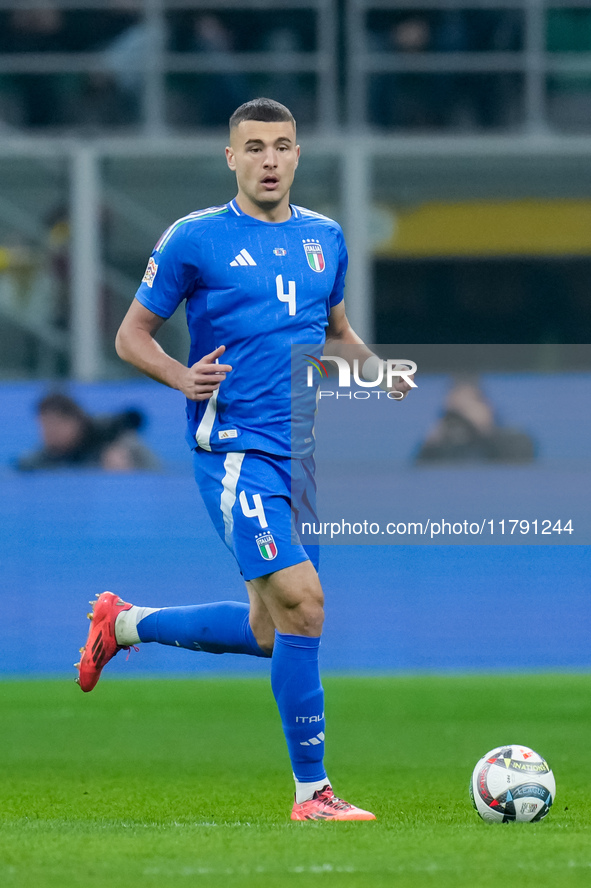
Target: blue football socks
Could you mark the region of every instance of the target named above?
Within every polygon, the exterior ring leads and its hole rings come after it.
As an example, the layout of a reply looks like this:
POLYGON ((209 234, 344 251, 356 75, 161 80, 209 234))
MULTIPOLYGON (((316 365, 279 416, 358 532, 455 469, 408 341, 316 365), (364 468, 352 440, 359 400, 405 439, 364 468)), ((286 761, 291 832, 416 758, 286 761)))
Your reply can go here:
POLYGON ((271 668, 271 683, 281 718, 295 779, 300 783, 328 782, 323 764, 325 719, 324 714, 324 694, 319 675, 319 652, 320 638, 282 634, 276 631, 271 668))
POLYGON ((257 643, 249 623, 249 606, 245 603, 227 601, 194 606, 163 608, 157 610, 140 620, 137 625, 137 633, 141 642, 157 642, 167 645, 218 654, 227 653, 239 653, 268 658, 270 654, 265 653, 257 643))
MULTIPOLYGON (((319 675, 319 654, 320 638, 283 634, 276 631, 271 667, 271 683, 283 726, 296 785, 306 798, 306 787, 329 782, 323 764, 325 723, 324 712, 324 694, 319 675)), ((136 627, 140 642, 156 642, 167 645, 212 653, 240 653, 263 657, 270 657, 258 646, 249 622, 249 605, 229 601, 201 605, 158 609, 140 619, 136 627)))

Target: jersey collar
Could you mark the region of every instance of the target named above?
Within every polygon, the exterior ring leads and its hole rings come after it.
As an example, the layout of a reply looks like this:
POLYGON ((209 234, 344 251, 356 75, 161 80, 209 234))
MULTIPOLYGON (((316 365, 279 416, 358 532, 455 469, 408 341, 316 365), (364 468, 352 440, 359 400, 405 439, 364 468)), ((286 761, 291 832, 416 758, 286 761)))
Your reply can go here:
MULTIPOLYGON (((232 199, 227 205, 238 217, 248 217, 257 221, 264 221, 262 220, 256 220, 255 217, 249 216, 240 209, 235 199, 232 199)), ((270 223, 266 222, 263 224, 272 224, 279 225, 288 223, 295 218, 299 218, 299 213, 296 207, 290 204, 291 216, 289 219, 279 223, 270 223)))

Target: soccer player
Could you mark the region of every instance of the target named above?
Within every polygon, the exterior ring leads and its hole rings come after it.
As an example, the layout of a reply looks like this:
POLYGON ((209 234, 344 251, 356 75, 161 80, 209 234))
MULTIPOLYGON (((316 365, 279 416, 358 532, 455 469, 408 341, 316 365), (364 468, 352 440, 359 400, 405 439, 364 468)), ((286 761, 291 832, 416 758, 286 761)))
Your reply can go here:
MULTIPOLYGON (((338 223, 288 201, 300 154, 294 118, 286 107, 270 99, 257 99, 240 106, 230 118, 230 145, 226 149, 227 166, 236 173, 238 193, 229 203, 191 213, 169 226, 155 246, 141 285, 116 337, 117 354, 147 375, 186 394, 189 442, 193 451, 196 480, 214 526, 235 557, 248 589, 249 604, 230 602, 158 609, 134 606, 105 591, 94 605, 91 627, 78 669, 81 690, 92 691, 105 664, 121 649, 140 642, 152 642, 216 653, 230 652, 271 658, 271 684, 280 714, 295 780, 294 820, 372 820, 375 815, 335 797, 323 763, 325 731, 324 700, 317 656, 323 624, 323 593, 317 573, 318 547, 305 547, 292 538, 294 515, 315 520, 312 429, 315 401, 313 388, 300 408, 299 434, 292 437, 291 392, 291 346, 300 344, 320 357, 324 348, 334 355, 340 345, 356 345, 363 360, 373 356, 348 324, 342 300, 348 253, 338 223), (184 300, 191 342, 188 367, 169 357, 154 339, 157 330, 184 300)), ((401 398, 410 386, 400 381, 401 398)))

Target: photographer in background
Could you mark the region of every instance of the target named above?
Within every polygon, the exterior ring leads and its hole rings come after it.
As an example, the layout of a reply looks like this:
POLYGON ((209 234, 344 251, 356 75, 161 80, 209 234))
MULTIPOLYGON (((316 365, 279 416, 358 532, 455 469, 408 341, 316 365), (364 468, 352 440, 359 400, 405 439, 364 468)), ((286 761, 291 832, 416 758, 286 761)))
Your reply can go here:
POLYGON ((442 414, 428 435, 415 457, 415 462, 419 464, 436 463, 473 463, 478 462, 507 463, 528 463, 536 459, 536 444, 527 432, 520 429, 506 427, 498 424, 492 407, 480 387, 478 379, 457 379, 447 395, 442 414))
POLYGON ((43 444, 42 448, 19 458, 17 468, 22 471, 74 468, 97 468, 113 472, 126 472, 138 470, 157 470, 159 466, 157 458, 140 440, 137 431, 143 425, 144 417, 139 411, 131 409, 112 415, 92 417, 72 398, 62 393, 52 393, 45 396, 37 405, 37 411, 43 444))

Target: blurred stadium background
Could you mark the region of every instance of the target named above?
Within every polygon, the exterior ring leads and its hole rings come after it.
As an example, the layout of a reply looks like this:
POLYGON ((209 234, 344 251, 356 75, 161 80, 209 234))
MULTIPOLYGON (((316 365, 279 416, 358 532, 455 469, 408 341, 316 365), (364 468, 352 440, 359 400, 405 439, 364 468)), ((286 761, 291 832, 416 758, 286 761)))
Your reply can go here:
MULTIPOLYGON (((226 201, 235 187, 223 155, 228 115, 243 101, 265 93, 291 106, 299 123, 303 154, 292 199, 336 218, 345 228, 350 254, 347 296, 350 321, 367 342, 432 344, 421 352, 425 396, 406 403, 390 433, 401 444, 393 457, 405 482, 402 506, 437 489, 444 497, 533 483, 579 495, 588 491, 591 364, 591 12, 588 0, 194 0, 0 0, 0 451, 3 612, 0 673, 65 672, 86 628, 80 614, 89 594, 109 587, 145 604, 185 603, 241 595, 241 584, 230 558, 210 528, 190 476, 190 458, 183 440, 183 407, 180 395, 143 380, 116 358, 112 342, 156 240, 170 221, 197 208, 226 201), (165 467, 156 475, 102 475, 95 472, 17 474, 14 459, 37 442, 34 409, 41 394, 60 385, 94 413, 138 405, 148 417, 146 437, 165 467), (478 373, 498 412, 536 439, 535 466, 428 469, 430 479, 410 462, 428 428, 438 417, 451 372, 478 373), (510 387, 489 364, 445 367, 435 346, 449 343, 528 344, 512 352, 510 387), (40 652, 51 629, 60 628, 53 647, 40 652)), ((455 547, 327 548, 324 560, 329 607, 324 665, 335 670, 589 668, 588 546, 455 547), (486 612, 489 647, 474 628, 486 612)), ((127 672, 195 670, 194 656, 162 650, 127 663, 127 672)), ((183 361, 188 347, 181 311, 163 328, 162 346, 183 361)), ((198 669, 264 669, 226 658, 202 658, 198 669)))

